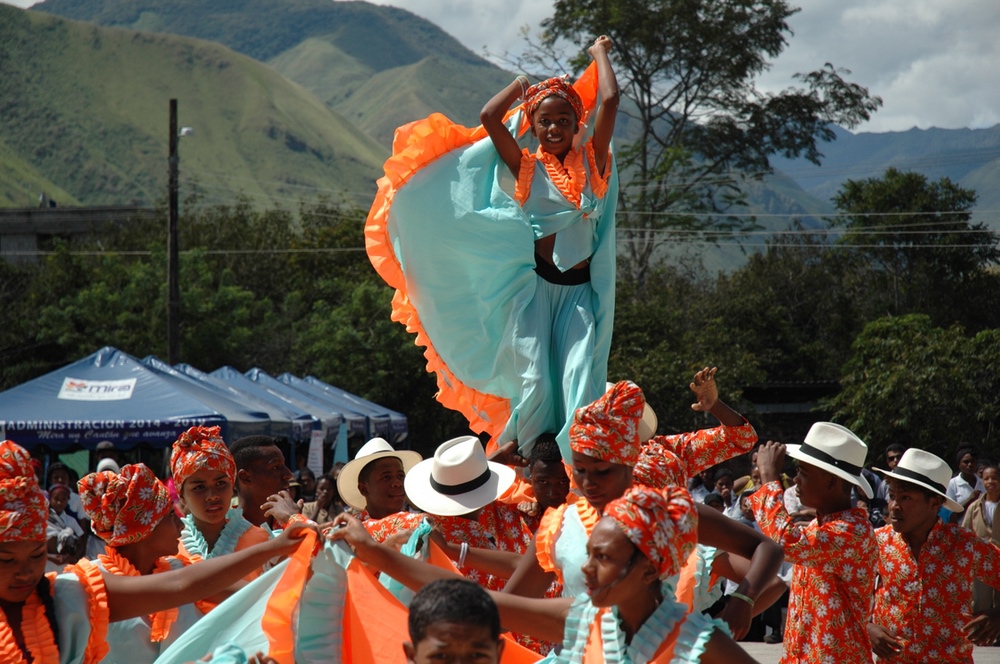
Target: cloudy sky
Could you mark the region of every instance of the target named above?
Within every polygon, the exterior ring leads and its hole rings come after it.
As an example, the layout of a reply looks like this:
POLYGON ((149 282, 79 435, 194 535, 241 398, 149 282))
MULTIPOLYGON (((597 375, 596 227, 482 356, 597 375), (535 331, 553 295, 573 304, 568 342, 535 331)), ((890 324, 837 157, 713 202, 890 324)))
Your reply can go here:
MULTIPOLYGON (((810 71, 828 62, 853 72, 847 79, 861 84, 884 99, 884 107, 857 130, 876 132, 907 130, 912 127, 973 128, 991 127, 1000 121, 1000 4, 997 0, 799 0, 800 11, 790 19, 793 35, 787 48, 760 83, 760 88, 777 91, 792 84, 792 73, 810 71)), ((389 4, 407 9, 436 23, 478 54, 485 48, 496 54, 519 49, 521 26, 536 26, 551 13, 551 0, 378 0, 378 4, 389 4)), ((31 0, 1 0, 24 7, 31 0)))
MULTIPOLYGON (((884 99, 884 107, 858 130, 876 132, 905 130, 912 127, 973 128, 990 127, 1000 122, 1000 2, 995 0, 800 0, 791 3, 802 9, 789 20, 793 33, 788 47, 759 84, 764 89, 777 91, 792 84, 791 74, 813 70, 828 62, 853 72, 847 79, 861 84, 884 99)), ((551 13, 552 2, 539 0, 389 0, 383 3, 405 8, 436 23, 478 53, 486 46, 493 53, 516 49, 520 43, 519 29, 525 25, 536 26, 551 13)))

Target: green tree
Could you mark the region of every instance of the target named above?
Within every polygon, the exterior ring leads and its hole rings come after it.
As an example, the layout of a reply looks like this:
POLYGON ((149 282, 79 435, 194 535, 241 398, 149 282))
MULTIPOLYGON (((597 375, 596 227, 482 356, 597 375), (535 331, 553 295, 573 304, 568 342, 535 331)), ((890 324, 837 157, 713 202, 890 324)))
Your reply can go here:
POLYGON ((839 244, 849 249, 849 266, 844 285, 856 292, 855 299, 866 318, 915 312, 926 313, 939 325, 958 323, 973 329, 996 327, 1000 322, 997 313, 997 277, 986 270, 1000 259, 997 235, 984 224, 971 222, 971 210, 976 200, 975 192, 959 186, 946 177, 933 183, 921 174, 889 168, 881 178, 847 180, 833 200, 841 215, 834 221, 845 226, 839 244))
POLYGON ((996 386, 995 369, 983 372, 979 353, 988 348, 992 358, 1000 356, 996 334, 984 335, 981 340, 967 337, 961 327, 938 328, 927 315, 912 314, 901 317, 887 317, 870 323, 854 341, 852 357, 845 367, 841 382, 841 392, 831 401, 835 418, 860 435, 871 447, 870 458, 877 458, 889 443, 895 442, 928 450, 949 460, 962 442, 971 442, 986 450, 996 444, 996 386))
MULTIPOLYGON (((744 222, 737 219, 684 213, 725 210, 740 199, 743 178, 760 176, 770 171, 770 156, 803 157, 819 164, 818 142, 833 140, 832 123, 850 128, 867 119, 882 103, 862 86, 844 80, 842 71, 829 64, 818 70, 796 76, 799 85, 774 94, 757 90, 757 78, 785 48, 790 31, 786 20, 797 10, 782 0, 556 0, 554 15, 543 22, 542 53, 550 53, 561 43, 588 44, 596 35, 605 34, 613 39, 616 70, 625 95, 635 102, 633 108, 623 103, 625 144, 617 153, 623 174, 619 217, 629 269, 641 285, 662 244, 691 236, 693 231, 738 229, 744 222)), ((586 61, 585 50, 575 59, 578 66, 586 61)))

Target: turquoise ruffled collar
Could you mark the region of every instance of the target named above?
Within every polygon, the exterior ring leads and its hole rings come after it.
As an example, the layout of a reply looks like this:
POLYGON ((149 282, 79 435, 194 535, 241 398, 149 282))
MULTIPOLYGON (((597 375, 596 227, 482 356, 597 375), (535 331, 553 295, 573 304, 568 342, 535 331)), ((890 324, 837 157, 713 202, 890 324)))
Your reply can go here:
POLYGON ((197 527, 191 514, 186 515, 181 519, 184 525, 180 537, 181 542, 188 553, 199 556, 203 559, 206 559, 235 552, 237 543, 242 535, 253 526, 243 516, 242 508, 231 507, 227 513, 227 522, 213 548, 209 551, 208 543, 201 532, 197 527))

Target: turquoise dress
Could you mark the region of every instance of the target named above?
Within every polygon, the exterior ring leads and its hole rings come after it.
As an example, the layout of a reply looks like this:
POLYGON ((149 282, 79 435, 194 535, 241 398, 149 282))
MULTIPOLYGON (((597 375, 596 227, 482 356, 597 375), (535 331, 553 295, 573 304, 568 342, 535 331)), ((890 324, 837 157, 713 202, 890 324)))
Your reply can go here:
MULTIPOLYGON (((109 623, 107 640, 110 650, 100 664, 152 664, 162 651, 166 649, 188 629, 194 625, 203 615, 192 603, 178 608, 177 619, 172 623, 168 636, 161 642, 150 642, 151 627, 148 618, 145 616, 109 623)), ((170 562, 171 569, 180 569, 185 565, 180 561, 171 557, 170 562)))
POLYGON ((563 646, 559 652, 551 654, 540 662, 548 664, 578 664, 582 662, 592 623, 599 619, 605 664, 645 664, 652 660, 658 648, 681 622, 670 662, 680 664, 696 664, 701 661, 701 657, 714 631, 719 630, 728 635, 730 630, 723 622, 698 613, 687 614, 687 605, 671 600, 674 589, 664 584, 664 593, 667 597, 633 636, 631 643, 626 644, 615 606, 603 613, 591 604, 589 596, 578 597, 572 606, 566 621, 563 646))
MULTIPOLYGON (((613 158, 609 158, 606 191, 594 194, 592 165, 586 164, 587 181, 577 200, 569 201, 538 162, 531 176, 531 194, 522 207, 513 196, 513 178, 485 132, 460 127, 437 115, 400 129, 366 227, 366 247, 377 272, 396 290, 392 316, 417 334, 417 343, 427 347, 428 369, 437 375, 440 402, 465 414, 474 430, 487 432, 499 445, 515 438, 526 457, 539 434, 556 432, 564 457, 569 460, 568 431, 575 410, 599 397, 605 389, 613 323, 616 260, 615 245, 615 214, 618 186, 613 158), (554 269, 564 274, 578 262, 589 259, 589 282, 562 286, 536 274, 535 240, 555 234, 554 269)), ((517 137, 528 127, 520 110, 509 117, 508 128, 517 137)), ((578 133, 580 151, 590 139, 586 126, 578 133)))

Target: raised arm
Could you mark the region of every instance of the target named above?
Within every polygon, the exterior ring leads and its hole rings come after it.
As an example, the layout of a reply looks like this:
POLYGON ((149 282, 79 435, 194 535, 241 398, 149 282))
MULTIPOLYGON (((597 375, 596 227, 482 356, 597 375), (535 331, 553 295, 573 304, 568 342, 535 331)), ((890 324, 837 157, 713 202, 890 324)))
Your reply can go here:
POLYGON ((600 36, 588 50, 597 65, 599 90, 601 99, 595 120, 594 131, 592 141, 597 169, 601 174, 605 173, 610 153, 610 145, 613 135, 620 96, 618 83, 608 55, 613 46, 611 40, 606 36, 600 36))
POLYGON ((487 132, 499 155, 515 178, 519 176, 522 152, 520 147, 503 122, 504 117, 513 104, 521 97, 527 85, 526 78, 520 76, 490 99, 480 112, 480 121, 487 132))
POLYGON ((208 559, 177 570, 157 574, 132 577, 102 573, 108 596, 110 621, 114 622, 149 614, 190 603, 221 592, 255 570, 260 568, 273 558, 289 554, 298 546, 304 533, 305 526, 297 524, 289 527, 278 537, 227 555, 208 559))

